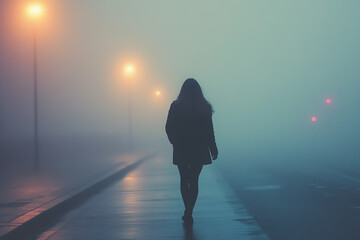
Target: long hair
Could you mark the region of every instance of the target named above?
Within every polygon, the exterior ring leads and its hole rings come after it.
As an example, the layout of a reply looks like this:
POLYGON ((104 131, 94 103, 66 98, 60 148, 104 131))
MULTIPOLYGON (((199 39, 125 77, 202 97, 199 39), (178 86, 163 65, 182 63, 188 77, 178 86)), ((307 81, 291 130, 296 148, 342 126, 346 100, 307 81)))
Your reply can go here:
POLYGON ((203 94, 202 90, 198 82, 193 78, 190 78, 186 79, 182 86, 179 94, 177 98, 178 102, 190 105, 202 107, 209 107, 209 108, 212 114, 214 111, 211 105, 206 99, 203 94))

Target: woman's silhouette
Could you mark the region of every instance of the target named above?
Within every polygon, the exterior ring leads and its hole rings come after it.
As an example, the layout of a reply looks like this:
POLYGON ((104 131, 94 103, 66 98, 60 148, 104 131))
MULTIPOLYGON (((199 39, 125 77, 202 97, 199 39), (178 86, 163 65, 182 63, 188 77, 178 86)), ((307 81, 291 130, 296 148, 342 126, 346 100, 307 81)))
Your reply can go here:
POLYGON ((180 185, 181 193, 185 207, 184 215, 182 216, 183 222, 193 222, 192 213, 198 194, 198 179, 203 165, 212 163, 210 152, 213 160, 217 159, 218 152, 215 140, 212 119, 213 110, 211 105, 204 97, 200 86, 194 78, 188 78, 183 84, 177 99, 171 104, 168 115, 166 125, 166 132, 169 140, 173 147, 173 164, 177 165, 180 173, 180 185))

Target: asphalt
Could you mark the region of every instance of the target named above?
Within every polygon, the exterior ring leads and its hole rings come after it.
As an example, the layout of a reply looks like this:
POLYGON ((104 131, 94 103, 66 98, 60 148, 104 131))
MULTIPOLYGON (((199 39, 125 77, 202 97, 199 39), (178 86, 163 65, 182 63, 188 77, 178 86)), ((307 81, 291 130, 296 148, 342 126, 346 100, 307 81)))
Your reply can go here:
POLYGON ((351 175, 340 168, 330 170, 326 164, 320 165, 312 164, 308 166, 304 164, 296 167, 272 163, 256 162, 249 167, 245 163, 241 169, 237 166, 227 167, 224 174, 239 198, 269 237, 275 240, 301 240, 305 239, 312 240, 324 239, 331 240, 360 240, 360 181, 357 175, 351 175))
POLYGON ((194 224, 183 224, 181 217, 183 213, 183 205, 179 189, 179 178, 176 166, 172 165, 170 156, 166 154, 161 154, 150 159, 128 173, 116 182, 97 194, 89 198, 78 207, 58 218, 57 222, 53 224, 36 237, 43 240, 68 239, 205 239, 253 239, 260 240, 268 238, 251 215, 238 199, 233 191, 218 172, 216 163, 205 167, 200 175, 199 196, 193 213, 194 219, 194 224))
MULTIPOLYGON (((153 154, 130 154, 126 155, 119 155, 111 161, 98 161, 102 163, 101 167, 94 168, 90 161, 78 161, 77 164, 81 164, 81 173, 78 168, 73 167, 61 172, 64 173, 56 177, 48 172, 36 172, 29 174, 17 176, 15 180, 8 179, 4 181, 0 190, 1 195, 0 224, 0 239, 33 239, 47 227, 55 222, 62 216, 68 212, 76 208, 92 196, 96 194, 104 189, 113 182, 120 179, 146 160, 150 158, 153 154), (91 171, 83 171, 90 167, 91 171)), ((76 165, 72 162, 72 166, 76 165)))

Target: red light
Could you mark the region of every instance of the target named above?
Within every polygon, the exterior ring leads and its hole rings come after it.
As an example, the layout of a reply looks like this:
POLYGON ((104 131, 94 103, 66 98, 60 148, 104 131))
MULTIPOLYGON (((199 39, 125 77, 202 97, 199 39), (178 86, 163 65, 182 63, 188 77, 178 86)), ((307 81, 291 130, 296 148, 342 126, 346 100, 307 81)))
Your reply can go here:
POLYGON ((317 121, 317 118, 316 117, 312 117, 312 121, 315 122, 317 121))
POLYGON ((329 99, 326 99, 326 103, 329 104, 331 103, 331 99, 327 98, 329 99))

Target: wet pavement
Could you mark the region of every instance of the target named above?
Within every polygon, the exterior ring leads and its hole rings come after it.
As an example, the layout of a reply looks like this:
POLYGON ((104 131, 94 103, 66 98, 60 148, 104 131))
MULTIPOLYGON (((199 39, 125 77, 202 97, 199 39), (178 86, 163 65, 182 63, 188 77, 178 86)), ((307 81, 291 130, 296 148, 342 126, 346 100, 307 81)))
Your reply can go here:
POLYGON ((194 225, 183 224, 181 218, 183 211, 183 205, 179 189, 179 178, 177 168, 172 165, 170 155, 162 154, 147 161, 131 172, 127 176, 88 200, 78 208, 70 212, 58 220, 57 224, 43 232, 38 238, 42 240, 47 239, 51 240, 70 239, 258 239, 268 239, 256 222, 239 201, 234 193, 228 186, 216 170, 216 164, 205 166, 200 176, 199 196, 194 211, 194 225))
POLYGON ((243 203, 269 237, 270 239, 283 240, 316 240, 320 239, 335 240, 360 240, 360 182, 358 176, 347 174, 341 168, 330 170, 327 165, 317 165, 313 164, 308 167, 304 164, 300 167, 288 167, 284 165, 261 162, 257 164, 254 160, 251 166, 240 162, 241 168, 234 166, 224 168, 224 174, 243 203))
POLYGON ((1 170, 0 194, 0 236, 1 236, 16 228, 50 208, 63 201, 73 194, 79 191, 82 187, 94 182, 107 174, 111 173, 115 169, 124 167, 132 163, 138 159, 139 155, 133 155, 119 154, 112 157, 104 155, 100 158, 93 158, 89 157, 81 159, 63 159, 56 164, 52 163, 50 168, 43 167, 41 171, 34 172, 33 170, 19 169, 14 174, 4 169, 1 170))

